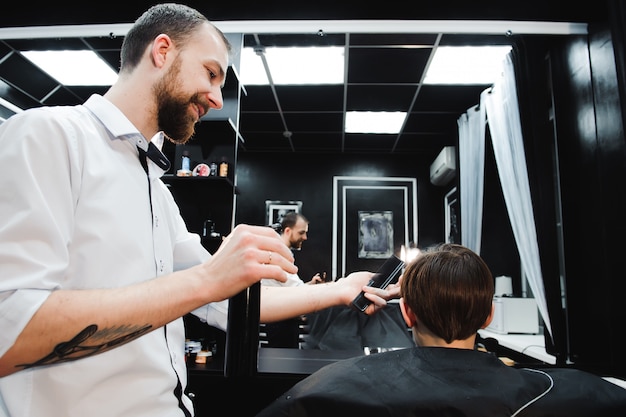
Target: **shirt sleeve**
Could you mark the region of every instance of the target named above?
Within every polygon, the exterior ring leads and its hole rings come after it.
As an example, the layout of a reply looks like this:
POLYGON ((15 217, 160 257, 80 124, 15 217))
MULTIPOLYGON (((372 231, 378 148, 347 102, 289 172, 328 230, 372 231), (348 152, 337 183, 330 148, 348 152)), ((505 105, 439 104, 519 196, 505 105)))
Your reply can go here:
POLYGON ((222 300, 224 301, 210 303, 191 312, 192 314, 198 317, 202 322, 225 331, 227 330, 228 314, 228 300, 222 300))
POLYGON ((13 344, 29 320, 53 290, 61 285, 69 260, 68 243, 71 238, 71 231, 75 205, 73 190, 80 185, 78 169, 72 156, 77 150, 71 143, 71 128, 65 125, 62 118, 55 118, 51 113, 44 110, 35 110, 15 115, 0 126, 0 217, 2 221, 0 228, 0 263, 2 270, 0 287, 0 355, 5 353, 13 344))

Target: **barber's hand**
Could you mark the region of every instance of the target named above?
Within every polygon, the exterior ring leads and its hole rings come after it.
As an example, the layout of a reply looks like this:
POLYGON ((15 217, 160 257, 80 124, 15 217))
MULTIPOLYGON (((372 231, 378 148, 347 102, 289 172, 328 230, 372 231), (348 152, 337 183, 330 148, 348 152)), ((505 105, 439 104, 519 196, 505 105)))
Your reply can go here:
POLYGON ((387 301, 396 298, 400 298, 400 289, 399 284, 391 284, 385 289, 376 288, 367 286, 374 273, 365 271, 358 271, 350 274, 346 277, 336 281, 337 284, 342 286, 342 289, 345 290, 344 303, 349 306, 354 298, 363 290, 365 293, 365 297, 372 303, 365 309, 365 314, 370 315, 383 308, 387 305, 387 301))
POLYGON ((284 283, 287 279, 287 273, 297 273, 298 268, 294 264, 293 252, 282 242, 279 235, 272 229, 262 226, 254 226, 241 224, 235 227, 231 233, 223 240, 215 254, 207 261, 199 266, 203 288, 210 292, 210 301, 227 299, 233 296, 264 278, 272 278, 284 283))

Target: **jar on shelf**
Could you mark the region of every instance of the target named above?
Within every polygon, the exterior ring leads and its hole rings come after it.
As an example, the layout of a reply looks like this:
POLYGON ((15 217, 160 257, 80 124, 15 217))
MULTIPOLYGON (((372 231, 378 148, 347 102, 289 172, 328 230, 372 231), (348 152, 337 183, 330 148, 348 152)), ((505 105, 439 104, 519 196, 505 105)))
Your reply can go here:
POLYGON ((211 350, 205 350, 203 349, 196 354, 195 363, 198 364, 205 364, 212 361, 212 354, 213 354, 211 350))

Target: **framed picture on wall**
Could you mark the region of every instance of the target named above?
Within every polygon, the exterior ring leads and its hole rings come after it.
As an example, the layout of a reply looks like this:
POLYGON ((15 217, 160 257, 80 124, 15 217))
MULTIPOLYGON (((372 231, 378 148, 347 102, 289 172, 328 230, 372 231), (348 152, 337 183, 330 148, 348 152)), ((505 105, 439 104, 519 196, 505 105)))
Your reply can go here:
POLYGON ((394 245, 393 232, 393 211, 358 211, 359 221, 359 234, 358 238, 359 258, 383 259, 387 258, 393 254, 394 245))
POLYGON ((292 212, 300 213, 302 210, 302 201, 288 201, 266 200, 266 225, 272 225, 276 223, 280 223, 282 219, 287 213, 292 212))
POLYGON ((460 244, 459 221, 459 205, 457 189, 458 188, 454 187, 445 195, 444 201, 445 219, 445 238, 446 243, 455 243, 460 244))
MULTIPOLYGON (((386 223, 393 232, 388 242, 393 248, 393 253, 400 255, 402 245, 407 246, 411 242, 418 242, 417 201, 417 178, 393 177, 333 176, 333 199, 332 276, 337 277, 345 276, 353 271, 364 270, 375 270, 380 266, 384 256, 371 248, 359 247, 359 238, 363 241, 363 236, 359 237, 361 227, 358 212, 373 213, 388 212, 392 213, 392 221, 386 223), (364 256, 378 257, 382 258, 364 258, 364 256)), ((384 253, 389 253, 389 246, 384 253)))

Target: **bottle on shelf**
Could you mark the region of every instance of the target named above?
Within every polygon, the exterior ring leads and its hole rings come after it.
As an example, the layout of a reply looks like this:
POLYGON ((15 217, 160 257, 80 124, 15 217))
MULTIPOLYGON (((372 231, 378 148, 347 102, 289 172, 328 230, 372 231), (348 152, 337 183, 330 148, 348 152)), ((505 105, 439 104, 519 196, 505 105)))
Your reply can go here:
POLYGON ((227 177, 228 175, 228 171, 229 165, 227 160, 226 157, 222 157, 219 166, 219 176, 222 177, 227 177))
POLYGON ((184 150, 182 156, 182 162, 181 169, 177 171, 177 176, 191 176, 192 172, 190 168, 190 161, 189 152, 186 150, 184 150))

